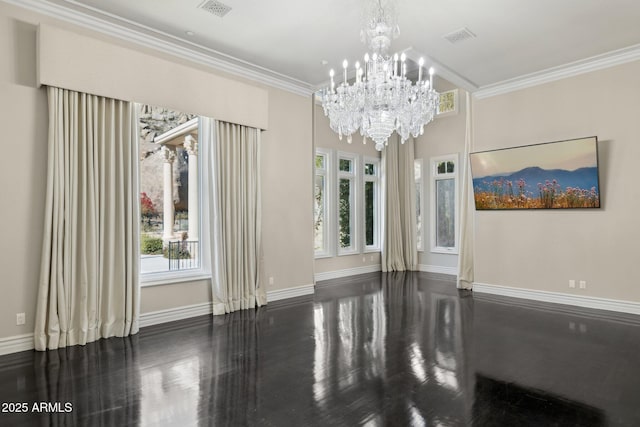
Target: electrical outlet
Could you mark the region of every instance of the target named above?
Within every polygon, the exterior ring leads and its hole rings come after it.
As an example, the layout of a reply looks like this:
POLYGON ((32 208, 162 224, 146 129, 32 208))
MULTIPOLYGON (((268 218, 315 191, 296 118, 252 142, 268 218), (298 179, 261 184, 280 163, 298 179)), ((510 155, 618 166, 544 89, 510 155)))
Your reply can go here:
POLYGON ((573 280, 569 280, 569 288, 575 288, 576 286, 575 280, 571 279, 573 280))
POLYGON ((363 256, 362 258, 362 262, 365 263, 366 261, 366 256, 363 256))
POLYGON ((274 277, 269 277, 268 282, 269 280, 269 285, 273 285, 274 283, 274 277))
POLYGON ((580 280, 579 283, 579 288, 582 289, 586 289, 587 287, 587 282, 583 280, 580 280))
POLYGON ((25 313, 17 313, 16 316, 16 325, 24 325, 25 323, 25 313))
POLYGON ((370 255, 370 261, 374 261, 374 255, 370 255))

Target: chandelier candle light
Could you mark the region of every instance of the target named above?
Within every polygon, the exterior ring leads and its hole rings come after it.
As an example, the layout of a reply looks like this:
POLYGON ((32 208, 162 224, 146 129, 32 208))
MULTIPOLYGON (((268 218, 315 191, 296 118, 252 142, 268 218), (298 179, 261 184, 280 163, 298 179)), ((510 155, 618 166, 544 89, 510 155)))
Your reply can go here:
POLYGON ((361 34, 362 40, 372 49, 372 55, 365 54, 363 67, 359 62, 355 62, 355 81, 350 85, 348 81, 348 60, 343 61, 344 78, 342 83, 336 86, 334 79, 335 73, 333 68, 330 72, 330 86, 321 91, 321 101, 325 114, 329 119, 331 129, 338 133, 340 140, 345 135, 348 142, 352 143, 352 134, 359 130, 366 144, 366 137, 374 140, 376 150, 381 151, 394 131, 398 133, 403 144, 411 133, 415 138, 423 133, 425 125, 432 121, 435 116, 439 95, 433 88, 433 68, 429 68, 429 80, 423 80, 424 59, 419 60, 418 80, 414 83, 406 77, 407 70, 406 57, 404 53, 399 57, 397 53, 392 57, 387 55, 391 40, 400 34, 393 8, 389 1, 375 0, 365 18, 365 24, 361 34))

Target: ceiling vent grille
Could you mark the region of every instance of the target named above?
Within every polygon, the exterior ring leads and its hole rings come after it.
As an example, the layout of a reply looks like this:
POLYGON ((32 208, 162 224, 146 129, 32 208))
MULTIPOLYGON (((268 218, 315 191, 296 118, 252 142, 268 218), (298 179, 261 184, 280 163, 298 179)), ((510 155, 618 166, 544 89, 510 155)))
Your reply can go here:
POLYGON ((198 7, 219 17, 223 17, 233 8, 220 2, 216 0, 205 0, 205 1, 198 6, 198 7))
POLYGON ((467 28, 465 27, 454 31, 443 36, 447 40, 453 44, 455 44, 469 39, 476 38, 476 35, 467 28))

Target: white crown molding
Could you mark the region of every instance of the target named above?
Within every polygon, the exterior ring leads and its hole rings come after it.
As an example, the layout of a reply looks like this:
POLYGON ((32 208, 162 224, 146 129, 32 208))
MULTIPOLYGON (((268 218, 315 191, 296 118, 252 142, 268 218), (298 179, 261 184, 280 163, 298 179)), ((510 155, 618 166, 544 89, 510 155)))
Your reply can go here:
POLYGON ((42 0, 0 0, 6 3, 43 14, 57 19, 84 27, 94 31, 180 58, 273 87, 307 97, 311 96, 313 92, 313 86, 307 83, 268 69, 176 37, 97 10, 76 2, 64 0, 76 7, 86 10, 85 12, 65 7, 61 5, 42 0), (93 16, 88 13, 93 13, 99 16, 93 16))
POLYGON ((4 355, 18 352, 32 350, 35 348, 34 341, 34 337, 33 333, 28 333, 30 334, 18 335, 4 338, 0 338, 0 355, 4 355))
POLYGON ((484 86, 473 92, 474 97, 478 99, 483 99, 563 79, 635 61, 640 59, 640 43, 629 47, 613 51, 582 60, 569 63, 564 65, 525 75, 493 84, 484 86))
POLYGON ((441 266, 429 265, 420 264, 418 267, 419 271, 424 272, 443 274, 457 276, 457 267, 445 267, 441 266))
POLYGON ((480 283, 473 283, 473 293, 483 293, 507 297, 519 298, 537 301, 560 304, 625 313, 640 315, 640 303, 636 302, 585 296, 553 292, 518 288, 480 283))
POLYGON ((340 278, 369 273, 381 271, 381 266, 382 265, 378 264, 366 266, 325 272, 315 274, 314 277, 316 281, 320 281, 340 278))

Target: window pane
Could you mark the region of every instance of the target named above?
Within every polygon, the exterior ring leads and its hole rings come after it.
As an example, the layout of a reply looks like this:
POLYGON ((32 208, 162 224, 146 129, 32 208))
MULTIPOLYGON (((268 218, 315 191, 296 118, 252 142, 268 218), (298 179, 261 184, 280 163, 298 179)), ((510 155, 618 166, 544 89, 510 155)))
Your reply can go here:
POLYGON ((454 171, 454 162, 452 161, 448 161, 447 164, 447 173, 453 173, 454 171))
POLYGON ((366 163, 365 166, 365 175, 376 175, 375 168, 375 164, 371 163, 366 163))
POLYGON ((141 252, 141 273, 155 273, 199 268, 200 239, 198 215, 200 206, 198 183, 197 168, 191 169, 190 165, 198 165, 198 117, 164 108, 147 105, 138 105, 140 190, 141 252), (182 126, 183 132, 171 133, 177 126, 182 126))
POLYGON ((448 248, 455 246, 455 180, 453 179, 436 180, 436 246, 448 248))
POLYGON ((324 238, 324 220, 325 204, 324 200, 325 196, 325 177, 321 175, 316 175, 315 180, 314 214, 315 245, 315 251, 321 251, 325 249, 324 238))
POLYGON ((323 155, 316 155, 315 163, 315 167, 319 169, 324 169, 325 167, 325 156, 323 155))
POLYGON ((339 162, 339 170, 345 172, 351 172, 352 170, 352 160, 346 159, 340 159, 339 162))
POLYGON ((375 204, 375 182, 365 182, 365 229, 366 245, 371 246, 375 244, 375 232, 374 234, 375 226, 374 208, 375 204))
POLYGON ((437 165, 437 174, 444 174, 446 171, 446 162, 439 162, 437 165))
POLYGON ((351 247, 351 179, 340 179, 339 186, 339 243, 341 248, 347 248, 351 247))

